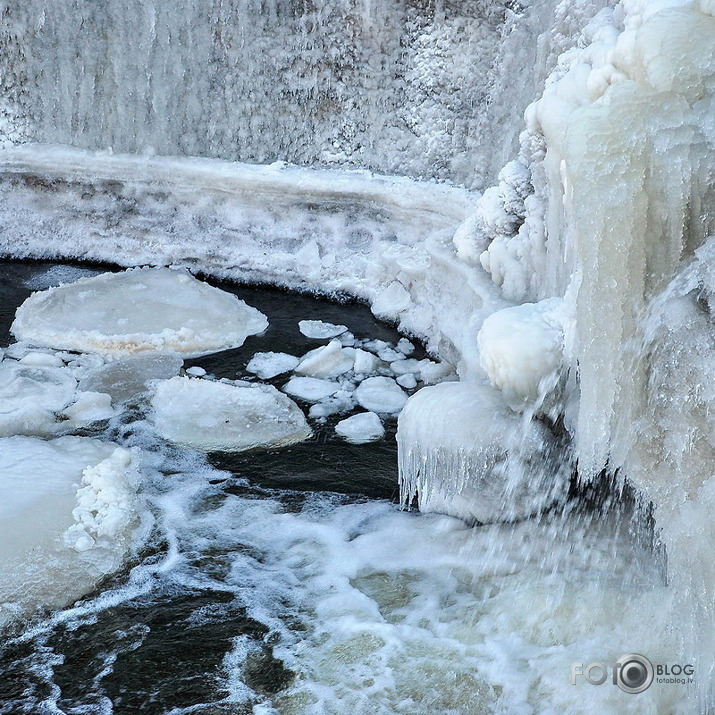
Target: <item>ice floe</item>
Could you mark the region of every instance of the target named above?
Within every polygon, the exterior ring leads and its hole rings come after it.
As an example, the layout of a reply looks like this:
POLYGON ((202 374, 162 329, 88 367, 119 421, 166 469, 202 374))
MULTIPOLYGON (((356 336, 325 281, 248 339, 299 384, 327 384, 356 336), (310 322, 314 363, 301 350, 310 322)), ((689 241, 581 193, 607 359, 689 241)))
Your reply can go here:
POLYGON ((404 406, 407 399, 406 394, 393 379, 383 376, 366 378, 355 390, 355 399, 359 405, 370 411, 380 413, 398 413, 404 406))
POLYGON ((230 293, 220 290, 198 280, 186 271, 163 268, 137 268, 118 273, 106 273, 32 294, 17 311, 12 331, 17 338, 41 346, 107 355, 123 355, 154 350, 196 355, 241 346, 248 336, 264 331, 268 324, 265 316, 230 293))
POLYGON ((338 325, 318 320, 301 320, 298 325, 301 333, 308 338, 319 339, 327 339, 335 337, 344 333, 347 331, 347 327, 343 325, 338 325))
POLYGON ((287 353, 275 352, 259 352, 253 355, 246 367, 246 370, 254 374, 261 379, 266 380, 291 371, 297 366, 300 360, 296 357, 287 353))
POLYGON ((241 385, 187 377, 174 377, 169 380, 157 382, 151 401, 154 412, 153 419, 159 434, 173 442, 206 451, 225 451, 238 452, 259 447, 274 447, 302 441, 311 436, 311 431, 300 408, 289 398, 270 385, 245 383, 241 385))
POLYGON ((336 433, 351 443, 358 444, 374 441, 382 438, 385 431, 379 416, 373 412, 366 412, 354 415, 339 422, 335 427, 336 433))

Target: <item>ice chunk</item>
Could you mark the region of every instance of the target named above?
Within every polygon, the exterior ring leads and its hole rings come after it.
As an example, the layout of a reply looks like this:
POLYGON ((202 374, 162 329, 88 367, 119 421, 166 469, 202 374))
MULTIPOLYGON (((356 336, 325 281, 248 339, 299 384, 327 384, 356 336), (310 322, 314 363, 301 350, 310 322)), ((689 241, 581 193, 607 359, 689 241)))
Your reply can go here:
POLYGON ((64 363, 60 357, 51 353, 32 351, 24 355, 19 361, 23 365, 38 367, 63 367, 64 363))
POLYGON ((482 364, 493 386, 499 389, 510 406, 516 410, 522 410, 531 405, 539 407, 542 403, 545 395, 552 391, 559 379, 563 350, 563 299, 553 298, 536 303, 529 303, 503 309, 492 314, 484 322, 478 336, 478 341, 482 364))
POLYGON ((132 453, 116 445, 79 437, 63 437, 50 441, 18 436, 0 439, 0 486, 3 496, 0 507, 0 624, 37 607, 61 607, 91 590, 99 578, 117 569, 128 552, 136 514, 135 492, 138 478, 132 453))
POLYGON ((7 360, 0 363, 0 437, 19 434, 38 435, 51 435, 56 433, 58 429, 55 414, 68 406, 74 399, 77 386, 76 380, 65 370, 59 368, 26 366, 14 361, 7 360))
POLYGON ((388 319, 393 319, 410 307, 412 303, 412 299, 409 293, 403 285, 399 281, 394 281, 382 291, 373 302, 371 307, 373 314, 379 318, 388 319))
POLYGON ((147 382, 157 379, 167 379, 178 375, 183 364, 183 359, 179 355, 172 353, 149 353, 145 354, 128 356, 93 369, 80 379, 79 388, 83 390, 106 393, 110 395, 114 401, 119 402, 126 400, 148 389, 147 382))
POLYGON ((317 320, 303 320, 298 323, 300 332, 305 336, 309 338, 320 339, 326 339, 335 337, 347 331, 347 326, 334 324, 317 320))
POLYGON ((260 378, 264 380, 270 379, 279 375, 293 370, 299 364, 299 358, 286 353, 270 352, 259 352, 254 355, 246 366, 247 371, 257 375, 260 378))
POLYGON ((193 377, 202 377, 206 376, 207 372, 205 369, 199 366, 193 366, 186 369, 186 374, 193 377))
POLYGON ((492 387, 455 382, 446 382, 435 386, 424 388, 411 396, 399 417, 397 434, 401 493, 404 503, 411 503, 416 494, 421 511, 444 513, 467 520, 484 523, 522 518, 535 514, 565 495, 568 487, 569 467, 551 433, 538 421, 526 422, 506 405, 499 392, 492 387))
POLYGON ((378 415, 373 412, 366 412, 357 414, 339 422, 335 427, 336 433, 351 443, 358 444, 365 443, 381 439, 384 435, 384 428, 378 415))
POLYGON ((240 386, 224 382, 215 382, 196 378, 176 377, 157 383, 151 402, 154 412, 154 422, 161 436, 174 442, 206 451, 225 451, 238 452, 258 447, 280 446, 301 441, 310 437, 311 431, 300 408, 289 398, 270 385, 244 383, 240 386))
POLYGON ((421 371, 420 361, 413 359, 400 359, 390 363, 390 370, 397 375, 403 375, 409 373, 415 374, 421 371))
POLYGON ((367 410, 379 413, 397 413, 402 409, 407 399, 407 395, 391 378, 379 376, 365 379, 355 390, 355 398, 358 403, 367 410))
POLYGON ((343 348, 340 340, 332 340, 328 345, 322 346, 309 352, 302 358, 295 371, 299 375, 323 378, 335 377, 349 371, 353 368, 355 360, 355 350, 351 348, 343 348))
POLYGON ((413 344, 405 338, 401 338, 398 342, 396 346, 397 350, 404 355, 408 356, 413 353, 415 348, 413 344))
POLYGON ((453 378, 454 374, 454 368, 448 362, 435 362, 428 359, 424 359, 419 362, 419 379, 427 385, 436 384, 448 378, 453 378))
POLYGON ((353 370, 356 373, 364 375, 368 375, 376 370, 378 365, 378 360, 376 356, 365 350, 359 348, 355 349, 353 370))
POLYGON ((321 401, 316 404, 312 405, 309 411, 309 417, 313 419, 322 420, 334 414, 346 413, 355 407, 354 392, 346 390, 340 390, 336 394, 321 401))
POLYGON ((337 393, 341 388, 340 384, 333 381, 309 377, 292 377, 283 388, 285 392, 299 399, 309 402, 318 402, 337 393))
POLYGON ((413 373, 404 373, 396 378, 396 382, 402 387, 406 389, 413 389, 417 386, 417 381, 413 373))
POLYGON ((111 405, 111 397, 109 394, 97 392, 80 392, 77 396, 76 401, 62 411, 62 415, 68 418, 72 422, 72 426, 81 426, 97 421, 109 419, 117 413, 111 405))
POLYGON ((187 271, 162 268, 138 268, 119 273, 107 273, 33 294, 18 308, 12 331, 18 338, 38 345, 82 352, 92 352, 107 355, 124 355, 152 350, 197 355, 240 346, 248 336, 262 332, 268 325, 265 316, 233 295, 195 279, 187 271))

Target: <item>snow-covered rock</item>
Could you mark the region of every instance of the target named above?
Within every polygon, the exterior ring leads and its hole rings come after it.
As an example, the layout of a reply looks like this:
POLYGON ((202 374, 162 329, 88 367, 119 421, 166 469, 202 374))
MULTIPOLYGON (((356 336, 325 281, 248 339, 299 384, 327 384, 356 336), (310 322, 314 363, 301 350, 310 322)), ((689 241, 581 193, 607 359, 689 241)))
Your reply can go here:
POLYGON ((388 377, 379 376, 368 378, 359 384, 355 392, 355 399, 359 405, 372 412, 394 414, 400 412, 408 398, 405 393, 394 380, 388 377))
POLYGON ((306 337, 316 339, 327 339, 335 337, 347 331, 347 327, 343 325, 339 325, 317 320, 303 320, 298 323, 300 332, 306 337))
POLYGON ((266 380, 291 371, 297 366, 300 360, 299 358, 286 353, 272 352, 259 352, 253 355, 246 367, 246 370, 254 374, 261 379, 266 380))
POLYGON ((82 352, 94 352, 106 355, 123 355, 155 350, 197 355, 240 346, 248 336, 264 331, 268 324, 264 315, 231 294, 197 280, 186 271, 161 268, 139 268, 117 273, 106 273, 32 294, 18 309, 11 331, 17 338, 37 345, 82 352))
POLYGON ((366 443, 380 439, 384 436, 384 428, 378 415, 373 412, 366 412, 357 414, 339 422, 335 427, 336 433, 351 443, 358 444, 366 443))
POLYGON ((259 447, 280 446, 302 441, 311 436, 311 431, 300 408, 289 398, 270 385, 250 384, 237 385, 186 377, 176 377, 157 383, 151 402, 154 412, 153 420, 160 435, 171 441, 206 451, 225 451, 238 452, 259 447))

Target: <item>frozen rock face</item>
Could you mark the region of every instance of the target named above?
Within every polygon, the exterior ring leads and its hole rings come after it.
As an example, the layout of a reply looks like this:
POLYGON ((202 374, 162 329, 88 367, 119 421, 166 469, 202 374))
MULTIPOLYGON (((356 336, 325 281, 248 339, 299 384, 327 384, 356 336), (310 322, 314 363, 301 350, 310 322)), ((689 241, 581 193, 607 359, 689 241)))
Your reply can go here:
POLYGON ((420 390, 409 399, 398 420, 399 476, 403 501, 409 504, 417 497, 420 511, 444 513, 472 522, 486 523, 513 520, 531 516, 566 494, 568 483, 568 469, 553 437, 541 423, 523 419, 506 406, 498 392, 491 387, 461 383, 447 382, 420 390))
POLYGON ((0 439, 0 484, 3 495, 0 512, 0 624, 38 607, 61 607, 89 591, 98 579, 118 568, 129 551, 132 531, 136 515, 135 494, 138 478, 134 457, 130 451, 113 444, 80 437, 63 437, 49 441, 28 437, 15 436, 0 439))
POLYGON ((176 377, 158 383, 151 401, 156 428, 163 437, 171 441, 206 451, 222 451, 239 452, 258 447, 280 446, 302 441, 311 436, 311 431, 300 408, 289 398, 270 385, 237 385, 194 378, 176 377))
POLYGON ((151 351, 173 352, 191 355, 198 355, 242 345, 248 336, 262 332, 268 325, 265 316, 234 296, 195 279, 186 271, 161 268, 138 268, 119 273, 109 273, 87 278, 31 295, 17 311, 12 331, 17 338, 38 345, 61 349, 115 356, 151 351))

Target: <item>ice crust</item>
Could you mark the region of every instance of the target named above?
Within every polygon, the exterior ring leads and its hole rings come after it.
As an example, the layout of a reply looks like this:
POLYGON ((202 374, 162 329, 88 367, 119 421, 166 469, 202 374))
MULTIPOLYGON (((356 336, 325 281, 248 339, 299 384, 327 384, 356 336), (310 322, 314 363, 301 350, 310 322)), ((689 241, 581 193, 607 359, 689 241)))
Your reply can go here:
POLYGON ((311 430, 298 406, 274 387, 260 384, 240 385, 186 377, 175 377, 157 383, 151 401, 154 412, 154 422, 159 433, 171 441, 206 451, 221 451, 238 452, 259 447, 282 446, 302 441, 311 436, 311 430))
POLYGON ((187 271, 158 268, 138 268, 119 273, 109 273, 77 280, 30 296, 17 311, 12 331, 18 339, 53 348, 115 356, 151 351, 172 352, 197 355, 240 346, 248 336, 262 332, 268 325, 266 317, 234 296, 195 279, 187 271))
POLYGON ((89 591, 98 579, 117 569, 131 548, 131 532, 137 515, 136 494, 138 476, 135 456, 128 450, 113 444, 83 437, 62 437, 48 441, 30 437, 14 436, 0 439, 0 476, 3 498, 0 508, 0 570, 3 575, 0 585, 0 624, 38 607, 59 607, 89 591))

